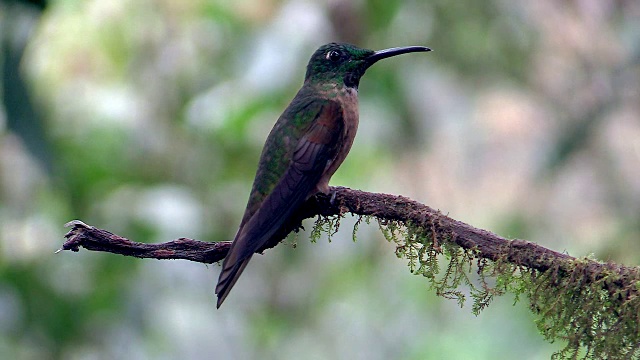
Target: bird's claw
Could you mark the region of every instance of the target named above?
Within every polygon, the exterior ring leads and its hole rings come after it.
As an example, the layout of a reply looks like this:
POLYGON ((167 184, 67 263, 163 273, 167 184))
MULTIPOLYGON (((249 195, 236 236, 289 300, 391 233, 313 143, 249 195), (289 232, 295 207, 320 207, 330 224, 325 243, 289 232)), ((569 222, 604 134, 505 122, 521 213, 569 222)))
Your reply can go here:
POLYGON ((337 190, 333 189, 331 191, 330 204, 330 205, 334 206, 335 205, 335 201, 337 196, 337 190))

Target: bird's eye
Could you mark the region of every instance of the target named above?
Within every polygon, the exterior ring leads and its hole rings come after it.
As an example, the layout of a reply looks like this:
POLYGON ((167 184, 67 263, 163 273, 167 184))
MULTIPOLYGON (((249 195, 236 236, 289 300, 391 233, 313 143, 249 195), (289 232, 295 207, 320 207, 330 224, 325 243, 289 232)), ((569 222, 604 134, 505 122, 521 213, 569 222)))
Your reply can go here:
POLYGON ((341 54, 338 51, 332 50, 328 52, 327 51, 326 58, 327 60, 334 61, 334 62, 339 60, 341 58, 341 54))

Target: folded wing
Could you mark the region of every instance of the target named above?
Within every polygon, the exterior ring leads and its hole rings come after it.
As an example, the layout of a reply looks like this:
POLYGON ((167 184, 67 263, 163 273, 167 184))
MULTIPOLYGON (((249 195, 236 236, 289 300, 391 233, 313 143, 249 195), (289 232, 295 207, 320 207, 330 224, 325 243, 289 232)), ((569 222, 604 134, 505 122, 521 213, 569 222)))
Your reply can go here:
POLYGON ((286 221, 313 192, 328 165, 336 157, 344 129, 344 122, 342 108, 338 102, 327 100, 319 109, 317 114, 296 146, 289 166, 273 190, 264 200, 260 207, 238 232, 228 254, 225 259, 216 289, 218 297, 217 308, 221 305, 255 252, 265 244, 283 225, 286 221))

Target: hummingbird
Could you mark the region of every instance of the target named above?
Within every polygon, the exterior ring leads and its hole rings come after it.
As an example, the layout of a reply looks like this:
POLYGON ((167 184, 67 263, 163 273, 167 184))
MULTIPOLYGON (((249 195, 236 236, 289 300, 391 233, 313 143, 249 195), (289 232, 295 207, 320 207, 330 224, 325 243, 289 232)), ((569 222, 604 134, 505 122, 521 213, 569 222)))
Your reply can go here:
POLYGON ((328 181, 345 159, 352 146, 359 123, 358 108, 358 88, 360 80, 368 68, 379 60, 406 53, 431 51, 428 47, 418 46, 400 47, 377 51, 359 48, 353 45, 344 43, 329 43, 318 48, 311 57, 307 67, 303 85, 279 118, 268 136, 260 157, 257 171, 245 212, 233 242, 223 262, 215 292, 218 298, 217 309, 223 303, 255 252, 265 245, 308 198, 320 192, 330 195, 328 181))

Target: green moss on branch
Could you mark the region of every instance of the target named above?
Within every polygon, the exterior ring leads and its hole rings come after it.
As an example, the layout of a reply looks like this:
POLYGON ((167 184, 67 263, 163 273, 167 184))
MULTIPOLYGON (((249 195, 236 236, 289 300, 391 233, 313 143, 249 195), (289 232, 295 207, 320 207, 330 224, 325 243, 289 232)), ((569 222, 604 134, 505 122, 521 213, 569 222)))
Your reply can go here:
MULTIPOLYGON (((517 301, 524 295, 528 298, 530 308, 536 315, 538 329, 548 341, 567 341, 566 347, 552 357, 559 359, 589 358, 594 359, 630 359, 640 357, 640 268, 601 262, 586 258, 575 258, 523 240, 508 240, 485 230, 479 229, 450 218, 427 206, 403 197, 383 194, 373 194, 336 187, 338 203, 331 207, 338 216, 346 212, 376 218, 385 238, 396 245, 396 255, 407 260, 410 272, 425 277, 429 285, 440 296, 454 299, 462 306, 466 299, 462 287, 470 288, 470 296, 473 300, 472 311, 477 314, 488 305, 495 296, 512 293, 517 301)), ((331 213, 325 210, 323 220, 331 213)))

